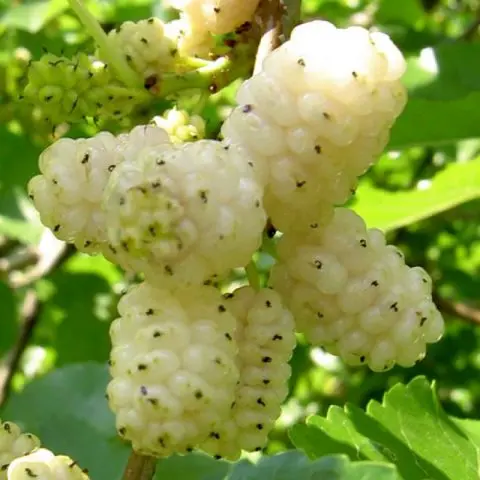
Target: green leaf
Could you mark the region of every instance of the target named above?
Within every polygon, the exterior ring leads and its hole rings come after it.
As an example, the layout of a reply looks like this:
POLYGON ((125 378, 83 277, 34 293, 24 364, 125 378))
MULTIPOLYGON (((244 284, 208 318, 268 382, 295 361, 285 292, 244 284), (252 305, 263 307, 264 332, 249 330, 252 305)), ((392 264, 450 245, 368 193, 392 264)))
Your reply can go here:
POLYGON ((316 416, 309 419, 306 426, 295 426, 291 431, 291 439, 297 447, 303 449, 312 459, 330 453, 332 448, 348 455, 352 459, 384 460, 395 464, 403 480, 423 480, 427 479, 444 480, 456 479, 469 480, 479 480, 478 449, 463 430, 442 410, 432 386, 431 387, 425 377, 417 377, 407 385, 398 384, 386 393, 382 404, 372 400, 368 405, 366 413, 357 407, 347 405, 343 411, 337 407, 330 409, 326 418, 316 416))
POLYGON ((66 0, 42 0, 30 2, 23 4, 18 4, 8 10, 0 19, 0 32, 5 28, 14 28, 29 31, 27 32, 36 33, 42 29, 47 23, 56 17, 68 8, 68 4, 66 0))
POLYGON ((109 378, 106 366, 92 363, 71 365, 54 371, 32 382, 19 394, 11 395, 1 417, 18 423, 26 430, 39 436, 44 446, 59 454, 67 454, 77 461, 83 468, 88 468, 92 479, 120 479, 122 470, 128 456, 128 447, 117 438, 114 422, 114 418, 108 407, 105 397, 105 389, 109 378))
POLYGON ((236 464, 226 479, 231 480, 314 480, 395 480, 399 478, 395 468, 391 465, 372 462, 350 462, 346 456, 338 456, 324 457, 315 461, 311 461, 301 453, 297 451, 290 451, 278 455, 262 457, 256 464, 243 461, 236 464))
POLYGON ((430 145, 452 143, 464 139, 478 137, 478 125, 480 121, 480 66, 477 60, 480 55, 480 45, 476 43, 459 42, 446 43, 432 49, 425 50, 417 57, 410 58, 404 81, 409 90, 409 100, 405 109, 393 127, 389 145, 389 149, 400 149, 416 145, 430 145))
POLYGON ((23 136, 11 132, 4 126, 0 126, 0 182, 0 233, 19 240, 25 243, 34 243, 38 241, 41 235, 43 228, 33 207, 26 194, 26 186, 28 181, 34 174, 36 170, 36 164, 40 150, 31 143, 23 136))
POLYGON ((120 274, 114 266, 101 257, 90 257, 77 253, 59 270, 50 275, 49 279, 55 292, 45 301, 40 318, 43 328, 39 330, 36 339, 42 344, 46 343, 55 348, 57 356, 56 364, 59 366, 68 363, 91 361, 107 362, 109 356, 110 344, 109 332, 110 322, 115 314, 117 298, 112 291, 113 284, 120 279, 120 274))
POLYGON ((446 168, 429 181, 428 188, 397 192, 391 192, 376 188, 366 181, 360 183, 353 205, 353 209, 364 218, 369 226, 379 228, 385 231, 391 231, 409 225, 457 206, 463 203, 480 197, 480 157, 469 162, 452 164, 446 168))
POLYGON ((159 480, 172 479, 176 478, 180 480, 224 480, 230 468, 230 463, 221 460, 217 460, 205 454, 199 453, 192 453, 184 456, 175 455, 158 461, 156 470, 155 479, 159 480))
POLYGON ((381 0, 375 13, 375 22, 382 23, 392 23, 408 25, 412 27, 425 17, 425 12, 419 0, 381 0))

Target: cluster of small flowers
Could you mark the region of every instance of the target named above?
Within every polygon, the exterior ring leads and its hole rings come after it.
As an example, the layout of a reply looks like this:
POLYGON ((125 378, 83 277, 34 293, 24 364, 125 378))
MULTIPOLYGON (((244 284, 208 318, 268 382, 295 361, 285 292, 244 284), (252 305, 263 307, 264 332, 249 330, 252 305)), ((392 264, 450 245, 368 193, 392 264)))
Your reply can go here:
MULTIPOLYGON (((386 370, 396 363, 408 367, 424 356, 426 344, 439 340, 444 322, 432 302, 430 278, 422 269, 408 268, 398 250, 386 245, 383 233, 370 229, 349 209, 336 207, 347 200, 359 177, 386 145, 390 128, 406 102, 400 78, 405 67, 402 55, 385 35, 358 28, 340 29, 317 20, 294 28, 291 39, 267 57, 262 71, 241 85, 238 96, 239 106, 223 124, 223 140, 178 141, 195 138, 201 127, 192 124, 190 130, 178 127, 179 115, 174 110, 153 125, 139 127, 117 137, 104 132, 91 139, 62 139, 41 154, 39 175, 30 181, 29 190, 43 222, 59 237, 87 253, 101 253, 128 271, 144 275, 145 282, 131 289, 119 303, 119 318, 112 323, 111 383, 108 388, 109 403, 116 415, 118 432, 140 452, 158 457, 200 448, 218 457, 237 458, 242 449, 261 450, 287 393, 288 363, 295 343, 294 328, 352 365, 367 364, 374 370, 386 370), (278 261, 271 274, 271 289, 242 289, 223 299, 216 285, 235 267, 244 267, 261 245, 268 215, 283 235, 278 245, 278 261), (318 45, 328 45, 328 49, 318 51, 318 45), (171 128, 159 128, 171 121, 171 128)), ((197 2, 184 2, 185 11, 199 11, 197 2)), ((137 68, 148 68, 146 59, 138 59, 137 68)))

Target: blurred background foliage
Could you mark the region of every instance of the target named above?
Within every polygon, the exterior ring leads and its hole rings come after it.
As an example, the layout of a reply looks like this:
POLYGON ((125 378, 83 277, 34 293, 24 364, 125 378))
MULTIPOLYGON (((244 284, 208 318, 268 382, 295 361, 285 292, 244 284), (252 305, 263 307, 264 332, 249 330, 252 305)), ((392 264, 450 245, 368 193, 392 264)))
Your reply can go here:
MULTIPOLYGON (((435 281, 435 295, 446 319, 447 331, 444 340, 431 347, 425 360, 412 369, 396 368, 388 372, 376 375, 365 368, 351 369, 319 349, 310 350, 301 338, 292 360, 291 393, 268 450, 273 453, 291 447, 286 429, 313 413, 324 414, 330 405, 349 402, 363 407, 371 399, 381 399, 384 392, 397 382, 405 382, 420 374, 437 381, 440 399, 447 412, 460 417, 480 418, 480 123, 480 2, 476 0, 303 0, 301 20, 324 18, 340 26, 355 24, 379 29, 390 34, 409 60, 405 83, 409 90, 409 104, 393 129, 389 147, 376 166, 363 177, 351 205, 366 218, 368 225, 386 230, 390 239, 404 251, 410 264, 424 266, 435 281)), ((39 58, 44 51, 73 53, 92 45, 65 0, 38 1, 0 0, 0 403, 0 414, 41 435, 46 446, 74 456, 102 478, 117 478, 127 451, 115 436, 113 421, 103 396, 107 376, 105 364, 109 350, 108 327, 116 312, 116 299, 129 280, 121 272, 102 258, 92 258, 70 251, 41 226, 25 191, 27 180, 36 173, 38 154, 51 140, 50 134, 17 99, 29 60, 39 58), (19 345, 25 348, 23 355, 18 354, 19 345), (110 459, 107 467, 101 457, 110 459)), ((147 0, 86 1, 107 31, 126 20, 137 20, 154 15, 171 19, 171 12, 160 3, 147 0)), ((211 125, 217 125, 232 104, 237 82, 211 98, 203 111, 211 125)), ((94 124, 73 127, 67 134, 75 136, 95 134, 94 124)), ((266 251, 257 256, 258 268, 266 275, 272 259, 266 251)), ((240 271, 232 281, 243 282, 240 271)), ((198 460, 198 472, 202 471, 202 459, 198 460)))

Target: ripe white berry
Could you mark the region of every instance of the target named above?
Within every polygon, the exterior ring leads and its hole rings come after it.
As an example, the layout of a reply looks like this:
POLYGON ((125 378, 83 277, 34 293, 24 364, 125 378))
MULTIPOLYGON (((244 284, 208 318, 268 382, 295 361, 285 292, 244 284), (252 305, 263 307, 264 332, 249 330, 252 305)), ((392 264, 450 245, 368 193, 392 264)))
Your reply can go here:
POLYGON ((168 71, 174 70, 178 54, 178 50, 173 40, 165 33, 165 24, 159 19, 154 17, 136 22, 129 21, 122 23, 118 29, 109 32, 108 37, 111 47, 116 49, 124 54, 127 61, 134 70, 139 72, 145 79, 152 75, 160 75, 168 71))
POLYGON ((199 30, 206 30, 213 34, 223 34, 231 32, 241 25, 248 21, 251 21, 259 0, 245 0, 241 1, 235 0, 171 0, 171 6, 181 11, 188 18, 188 22, 194 27, 199 30))
POLYGON ((49 450, 41 448, 28 455, 18 458, 11 463, 7 471, 7 476, 8 480, 30 480, 33 478, 41 480, 88 480, 89 478, 85 471, 80 468, 77 463, 67 456, 57 456, 49 450))
POLYGON ((177 144, 202 139, 205 137, 205 122, 201 116, 197 115, 189 115, 187 111, 174 108, 168 110, 161 116, 157 116, 153 118, 152 123, 158 127, 166 131, 169 134, 171 142, 177 144))
POLYGON ((288 41, 267 56, 261 72, 244 82, 237 94, 238 106, 222 126, 222 134, 229 142, 243 144, 257 157, 268 165, 269 177, 265 198, 267 212, 277 228, 283 231, 295 229, 298 214, 344 203, 355 189, 358 177, 367 169, 386 146, 391 126, 403 109, 406 101, 406 92, 400 80, 405 68, 405 62, 400 52, 385 34, 371 33, 361 27, 337 28, 325 21, 313 21, 296 27, 288 41))
POLYGON ((278 264, 273 267, 270 280, 272 286, 283 295, 287 305, 295 316, 298 330, 304 333, 312 344, 321 346, 331 353, 342 357, 346 363, 353 365, 367 364, 373 371, 386 371, 396 363, 404 367, 412 366, 425 355, 426 344, 438 341, 443 334, 444 322, 431 297, 431 279, 423 269, 418 267, 410 268, 405 264, 403 254, 394 247, 385 244, 384 234, 376 229, 367 229, 362 219, 352 211, 345 208, 337 208, 333 219, 329 225, 312 229, 308 235, 285 234, 278 243, 278 264))
POLYGON ((237 360, 240 376, 231 410, 230 417, 219 430, 199 447, 215 456, 235 460, 240 456, 241 450, 258 451, 265 446, 269 434, 280 414, 280 408, 288 392, 287 384, 291 371, 288 363, 295 345, 294 322, 292 315, 283 305, 279 293, 267 288, 256 293, 251 287, 243 287, 226 296, 226 305, 239 321, 235 338, 239 349, 237 360))
POLYGON ((36 436, 29 433, 23 433, 19 427, 19 426, 12 422, 0 422, 0 480, 7 480, 7 474, 6 472, 9 465, 14 459, 28 454, 40 446, 40 441, 36 436))
POLYGON ((180 19, 171 21, 165 24, 165 33, 175 44, 180 56, 180 66, 187 57, 198 57, 207 59, 215 44, 213 36, 206 30, 204 25, 200 25, 196 23, 186 14, 182 14, 180 19))
POLYGON ((72 243, 81 251, 94 253, 100 251, 105 239, 104 223, 103 216, 99 208, 104 187, 111 172, 121 162, 121 157, 116 150, 117 140, 111 133, 103 132, 92 138, 75 140, 67 138, 60 139, 42 153, 39 160, 39 167, 42 174, 31 179, 28 186, 30 196, 40 214, 42 223, 51 229, 59 239, 72 243))
POLYGON ((227 309, 222 295, 214 287, 206 286, 178 289, 174 291, 156 288, 144 283, 132 288, 120 301, 118 307, 120 317, 112 323, 111 330, 112 348, 110 361, 112 378, 107 390, 110 406, 116 416, 117 430, 122 437, 130 441, 137 452, 158 457, 189 451, 222 426, 229 413, 239 375, 235 360, 237 349, 235 339, 236 319, 227 309))
POLYGON ((105 229, 105 217, 101 209, 103 191, 112 171, 123 161, 132 157, 134 153, 145 147, 169 142, 168 134, 159 128, 152 126, 138 126, 129 133, 116 137, 107 132, 102 132, 92 138, 84 139, 63 138, 54 143, 41 154, 39 160, 39 168, 41 173, 30 180, 28 187, 29 193, 44 225, 52 229, 57 238, 73 244, 81 251, 88 253, 105 253, 108 257, 107 239, 105 229))
POLYGON ((246 265, 260 244, 266 216, 261 203, 262 189, 257 181, 255 165, 239 149, 226 147, 221 143, 213 140, 201 140, 196 142, 166 147, 162 146, 144 150, 132 161, 124 163, 113 172, 105 191, 104 202, 108 236, 119 264, 127 270, 144 274, 149 282, 159 284, 176 281, 180 284, 199 284, 212 281, 226 273, 232 268, 246 265))

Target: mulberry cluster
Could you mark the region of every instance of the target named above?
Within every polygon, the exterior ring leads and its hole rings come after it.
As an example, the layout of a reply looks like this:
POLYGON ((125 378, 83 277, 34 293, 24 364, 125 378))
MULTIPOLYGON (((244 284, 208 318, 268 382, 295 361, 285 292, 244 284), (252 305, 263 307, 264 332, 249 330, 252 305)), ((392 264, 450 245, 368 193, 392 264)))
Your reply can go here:
MULTIPOLYGON (((118 303, 119 317, 112 323, 111 380, 108 387, 109 404, 116 417, 117 431, 141 454, 161 457, 201 449, 218 458, 238 459, 242 450, 257 451, 263 449, 286 395, 296 328, 311 341, 353 365, 368 365, 373 371, 385 371, 397 364, 408 368, 425 355, 426 345, 437 341, 443 333, 444 321, 432 301, 430 277, 420 268, 408 268, 400 251, 386 244, 384 233, 367 227, 355 212, 338 206, 348 201, 360 175, 371 165, 387 144, 390 128, 406 103, 405 91, 400 80, 406 66, 402 55, 386 35, 355 27, 339 29, 326 22, 314 21, 295 28, 290 39, 266 57, 262 71, 242 84, 237 97, 239 105, 222 126, 223 141, 204 139, 205 122, 174 108, 147 125, 117 136, 104 132, 90 139, 61 139, 44 151, 39 160, 40 174, 30 181, 29 192, 44 224, 57 236, 89 254, 100 253, 129 272, 143 275, 143 282, 131 288, 118 303), (224 297, 217 287, 238 267, 245 267, 261 245, 268 217, 283 234, 278 243, 278 261, 271 271, 269 288, 242 287, 224 297)), ((123 50, 133 68, 146 77, 179 67, 182 55, 208 51, 212 35, 228 32, 250 20, 259 1, 175 0, 174 6, 181 10, 181 18, 166 25, 154 19, 125 24, 109 37, 115 48, 123 50)), ((18 480, 29 468, 35 476, 48 477, 60 463, 49 456, 43 463, 10 465, 18 480)), ((42 66, 33 71, 48 72, 52 65, 42 66)))
POLYGON ((404 107, 407 95, 400 79, 405 69, 405 62, 401 53, 386 35, 378 32, 371 33, 361 27, 337 28, 328 22, 314 21, 295 27, 289 40, 266 57, 261 72, 244 82, 237 94, 238 106, 224 124, 221 132, 227 141, 248 147, 253 156, 268 166, 269 178, 265 194, 266 210, 276 228, 285 231, 299 228, 299 224, 310 223, 316 212, 329 210, 332 206, 343 204, 356 188, 357 178, 367 169, 386 146, 391 126, 404 107))
POLYGON ((0 480, 11 480, 10 476, 7 477, 7 470, 9 466, 15 459, 29 454, 36 449, 40 447, 40 441, 36 436, 29 433, 23 433, 18 425, 12 422, 0 422, 0 480))
POLYGON ((35 107, 44 121, 54 126, 64 122, 71 123, 79 122, 87 117, 92 117, 97 120, 122 119, 132 113, 138 106, 144 102, 145 92, 125 87, 116 82, 107 64, 93 57, 81 53, 72 58, 60 57, 51 54, 47 54, 31 64, 28 70, 28 82, 23 92, 22 99, 35 107))
POLYGON ((15 459, 8 468, 7 473, 8 480, 29 480, 36 478, 43 480, 89 480, 86 470, 81 469, 76 462, 66 456, 57 456, 50 451, 46 449, 41 448, 28 455, 15 459))
POLYGON ((120 317, 111 324, 112 347, 110 363, 112 378, 107 390, 110 406, 115 413, 117 428, 120 435, 131 442, 134 449, 140 453, 162 457, 178 452, 186 452, 219 430, 227 417, 235 395, 235 386, 240 375, 235 360, 238 348, 235 340, 236 320, 226 307, 222 295, 214 287, 206 286, 179 289, 172 291, 153 287, 144 283, 133 288, 120 300, 118 308, 120 317))
POLYGON ((385 371, 397 364, 404 367, 411 367, 425 356, 426 344, 438 341, 444 331, 444 322, 431 297, 431 280, 427 273, 419 267, 411 268, 405 265, 403 254, 395 247, 386 245, 384 234, 378 229, 367 229, 362 219, 352 211, 345 208, 337 208, 331 222, 325 228, 312 228, 307 237, 286 233, 278 243, 279 261, 271 271, 271 285, 282 294, 297 323, 297 329, 305 334, 312 344, 321 346, 331 353, 339 356, 350 365, 367 364, 373 371, 385 371))

